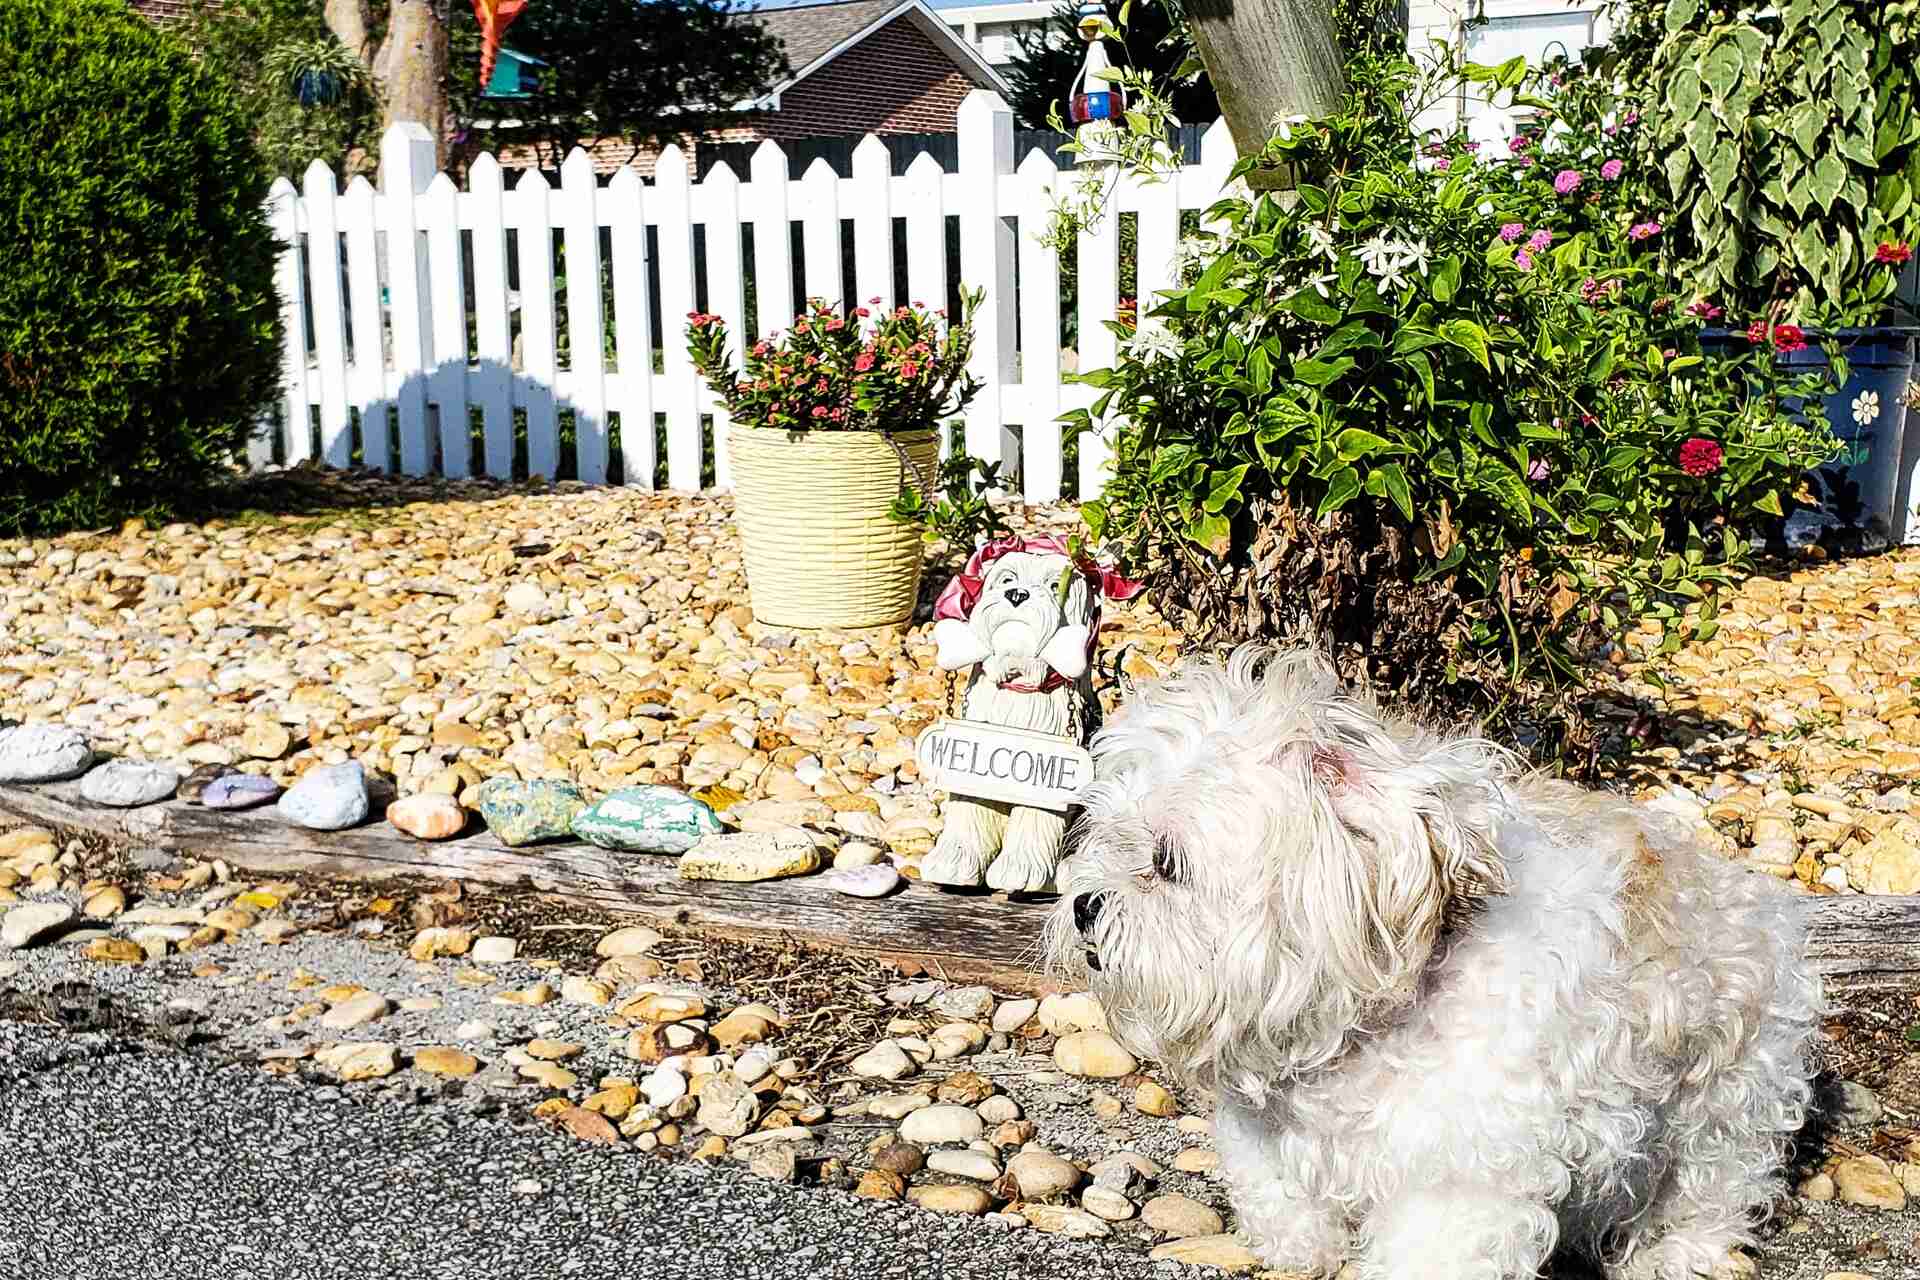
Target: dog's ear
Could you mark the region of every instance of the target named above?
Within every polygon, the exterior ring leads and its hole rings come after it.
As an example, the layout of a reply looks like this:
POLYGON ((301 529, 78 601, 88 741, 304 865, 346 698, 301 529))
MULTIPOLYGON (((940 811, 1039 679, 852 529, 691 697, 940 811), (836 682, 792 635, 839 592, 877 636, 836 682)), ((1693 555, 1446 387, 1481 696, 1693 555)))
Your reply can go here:
POLYGON ((968 622, 953 618, 945 618, 936 623, 932 633, 937 645, 936 664, 944 670, 958 670, 975 664, 988 656, 991 651, 986 640, 981 637, 968 622))
POLYGON ((1088 669, 1090 632, 1087 626, 1079 624, 1066 624, 1059 627, 1043 648, 1039 656, 1046 665, 1065 679, 1076 680, 1088 669))

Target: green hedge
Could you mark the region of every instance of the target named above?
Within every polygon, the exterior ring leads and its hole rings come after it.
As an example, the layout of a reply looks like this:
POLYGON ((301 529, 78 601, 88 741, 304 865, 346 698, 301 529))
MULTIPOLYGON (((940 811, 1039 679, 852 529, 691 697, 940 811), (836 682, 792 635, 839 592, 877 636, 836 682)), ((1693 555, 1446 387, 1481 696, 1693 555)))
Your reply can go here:
POLYGON ((0 537, 100 525, 121 517, 161 515, 226 470, 277 387, 280 329, 273 277, 276 245, 263 214, 263 170, 241 114, 178 40, 133 15, 123 0, 0 0, 0 537))

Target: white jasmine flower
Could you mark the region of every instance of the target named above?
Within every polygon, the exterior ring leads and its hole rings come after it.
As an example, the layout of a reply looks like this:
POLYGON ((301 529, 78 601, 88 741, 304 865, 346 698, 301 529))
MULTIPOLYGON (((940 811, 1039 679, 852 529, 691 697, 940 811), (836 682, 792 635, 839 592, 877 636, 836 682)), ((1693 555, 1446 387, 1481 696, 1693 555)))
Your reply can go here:
MULTIPOLYGON (((1331 230, 1316 223, 1310 222, 1305 225, 1305 234, 1311 251, 1332 260, 1337 259, 1339 252, 1331 230)), ((1337 219, 1333 225, 1333 231, 1338 229, 1337 219)))
POLYGON ((1123 345, 1131 358, 1147 363, 1162 359, 1177 360, 1182 352, 1182 340, 1162 325, 1146 325, 1137 328, 1133 336, 1123 345))
POLYGON ((1276 114, 1269 123, 1275 137, 1282 141, 1291 141, 1293 128, 1306 122, 1308 116, 1297 114, 1282 116, 1276 114))
POLYGON ((1356 251, 1356 256, 1368 272, 1378 278, 1394 270, 1394 265, 1400 255, 1400 245, 1381 234, 1377 233, 1356 251))
POLYGON ((1425 239, 1403 242, 1401 246, 1402 252, 1398 265, 1402 268, 1414 267, 1422 277, 1427 276, 1430 258, 1430 252, 1425 239))
POLYGON ((1853 419, 1861 427, 1869 426, 1877 420, 1880 414, 1880 399, 1877 392, 1869 390, 1863 392, 1852 401, 1851 408, 1853 419))
POLYGON ((1304 284, 1315 289, 1318 294, 1323 298, 1329 297, 1329 290, 1328 286, 1337 280, 1337 275, 1331 271, 1317 276, 1310 277, 1304 284))

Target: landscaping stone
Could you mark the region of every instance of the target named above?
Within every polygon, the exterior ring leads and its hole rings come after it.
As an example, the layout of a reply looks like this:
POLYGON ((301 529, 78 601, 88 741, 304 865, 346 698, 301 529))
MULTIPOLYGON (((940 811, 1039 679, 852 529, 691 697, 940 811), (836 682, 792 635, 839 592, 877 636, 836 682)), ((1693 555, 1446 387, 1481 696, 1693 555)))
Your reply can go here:
POLYGON ((481 785, 476 792, 474 805, 492 833, 505 845, 517 847, 541 841, 570 838, 572 819, 587 807, 587 801, 579 787, 570 782, 547 780, 524 782, 503 778, 494 778, 481 785))
POLYGON ((231 811, 249 809, 274 800, 282 795, 282 788, 270 778, 257 774, 238 772, 229 772, 207 782, 199 793, 199 804, 209 809, 231 811))
POLYGON ((984 1214, 993 1202, 985 1189, 969 1185, 936 1185, 915 1187, 907 1190, 907 1198, 924 1209, 934 1212, 973 1215, 984 1214))
POLYGON ((1219 1214, 1204 1204, 1179 1194, 1163 1194, 1147 1201, 1141 1209, 1141 1219, 1149 1227, 1162 1236, 1175 1239, 1216 1236, 1226 1230, 1219 1214))
POLYGON ((139 761, 116 760, 95 766, 85 774, 80 783, 81 796, 91 803, 111 807, 135 807, 155 803, 171 798, 178 787, 179 775, 172 767, 139 761))
POLYGON ((900 1126, 901 1137, 907 1141, 923 1145, 970 1142, 982 1138, 985 1127, 979 1114, 969 1107, 956 1105, 933 1105, 915 1111, 905 1117, 900 1126))
POLYGON ((464 808, 451 797, 423 793, 403 798, 389 805, 385 815, 388 822, 399 830, 424 840, 444 840, 458 835, 467 827, 468 815, 464 808))
POLYGON ((199 764, 179 783, 176 795, 181 799, 190 803, 199 803, 206 787, 216 779, 237 772, 230 764, 199 764))
POLYGON ((771 832, 745 832, 706 836, 681 857, 678 871, 682 879, 740 882, 759 881, 810 873, 818 869, 822 858, 811 836, 800 830, 771 832))
POLYGON ((836 868, 822 876, 822 882, 840 894, 861 898, 881 898, 892 892, 904 882, 897 870, 890 865, 880 863, 841 868, 836 857, 836 868))
POLYGON ((75 914, 72 907, 63 903, 50 902, 17 906, 8 911, 0 922, 0 945, 10 950, 22 949, 32 945, 54 930, 68 923, 75 914))
POLYGON ((1065 1159, 1044 1150, 1024 1150, 1007 1162, 1007 1171, 1017 1184, 1022 1198, 1036 1201, 1059 1197, 1072 1190, 1082 1179, 1081 1171, 1065 1159))
POLYGON ((600 847, 622 851, 663 854, 683 854, 702 838, 724 830, 715 812, 702 801, 666 786, 642 786, 619 789, 572 817, 572 834, 600 847))
POLYGON ((992 1157, 980 1152, 967 1149, 934 1151, 927 1159, 926 1167, 934 1172, 990 1183, 999 1178, 1003 1172, 1000 1166, 992 1157))
POLYGON ((1054 1062, 1061 1071, 1076 1076, 1105 1079, 1125 1077, 1137 1070, 1137 1061, 1107 1033, 1095 1031, 1063 1035, 1055 1045, 1054 1062))
MULTIPOLYGON (((296 825, 315 830, 340 830, 357 825, 367 817, 369 802, 365 770, 358 761, 350 761, 342 764, 318 767, 309 771, 280 797, 277 808, 282 816, 296 825)), ((208 797, 217 783, 203 794, 203 804, 209 804, 208 797)))
POLYGON ((1033 1227, 1044 1232, 1072 1239, 1097 1239, 1109 1237, 1113 1230, 1105 1221, 1083 1210, 1063 1206, 1051 1205, 1024 1204, 1020 1211, 1033 1227))
POLYGON ((51 724, 23 724, 0 730, 0 783, 39 783, 69 779, 78 776, 87 770, 95 757, 85 737, 73 729, 51 724))
POLYGON ((1153 1261, 1170 1261, 1221 1270, 1230 1275, 1248 1274, 1260 1268, 1260 1260, 1246 1245, 1229 1233, 1211 1236, 1172 1241, 1155 1247, 1148 1256, 1153 1261))

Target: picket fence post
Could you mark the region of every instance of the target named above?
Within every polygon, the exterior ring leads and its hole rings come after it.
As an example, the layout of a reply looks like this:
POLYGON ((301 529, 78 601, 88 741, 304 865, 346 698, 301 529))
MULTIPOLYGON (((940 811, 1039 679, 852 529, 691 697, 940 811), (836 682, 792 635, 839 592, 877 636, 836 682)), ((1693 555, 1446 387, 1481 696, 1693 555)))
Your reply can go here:
POLYGON ((603 484, 606 479, 609 462, 604 342, 605 328, 600 283, 601 270, 597 179, 590 156, 576 145, 562 164, 562 190, 571 396, 575 417, 576 478, 588 484, 603 484))
POLYGON ((431 305, 416 203, 434 177, 434 142, 423 125, 401 121, 389 127, 382 138, 381 186, 385 219, 388 295, 393 338, 393 373, 398 382, 396 399, 400 426, 400 470, 407 475, 427 475, 430 469, 426 376, 428 371, 431 305))
POLYGON ((309 410, 307 335, 304 317, 305 294, 300 266, 299 195, 292 182, 283 177, 274 181, 269 192, 270 223, 281 246, 276 263, 276 285, 280 297, 283 338, 282 376, 283 380, 281 442, 282 457, 290 465, 303 460, 308 456, 309 410))
POLYGON ((960 209, 960 277, 964 287, 986 290, 976 315, 971 371, 984 385, 967 412, 965 423, 966 451, 985 462, 1001 462, 1002 390, 1012 379, 1015 352, 1014 233, 999 209, 1000 177, 1013 173, 1013 134, 1011 110, 996 93, 977 89, 969 93, 958 110, 960 188, 965 202, 960 209))

